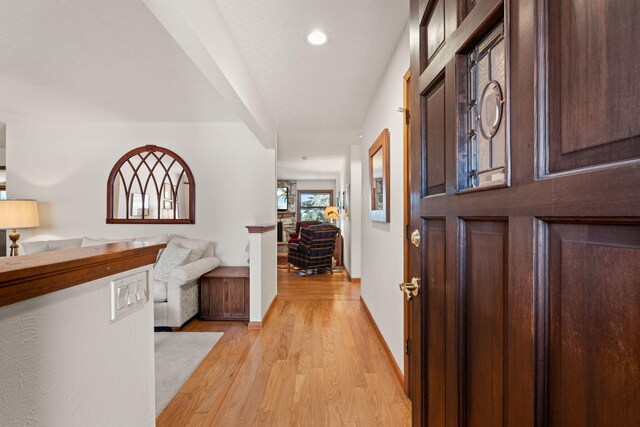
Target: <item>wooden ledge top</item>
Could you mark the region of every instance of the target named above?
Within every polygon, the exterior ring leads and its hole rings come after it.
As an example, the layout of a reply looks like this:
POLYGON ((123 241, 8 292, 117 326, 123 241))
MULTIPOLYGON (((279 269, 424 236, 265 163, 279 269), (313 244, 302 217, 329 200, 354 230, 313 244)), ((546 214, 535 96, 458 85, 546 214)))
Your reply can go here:
POLYGON ((275 230, 277 224, 273 223, 269 223, 271 224, 267 224, 251 225, 245 227, 248 229, 249 233, 264 233, 273 230, 275 230))
POLYGON ((244 278, 248 278, 250 275, 250 271, 248 266, 240 266, 236 267, 230 266, 221 266, 203 275, 202 277, 209 278, 237 278, 239 277, 244 278))
POLYGON ((155 263, 158 251, 167 245, 163 243, 112 243, 101 245, 5 258, 0 259, 0 307, 18 302, 119 273, 155 263))

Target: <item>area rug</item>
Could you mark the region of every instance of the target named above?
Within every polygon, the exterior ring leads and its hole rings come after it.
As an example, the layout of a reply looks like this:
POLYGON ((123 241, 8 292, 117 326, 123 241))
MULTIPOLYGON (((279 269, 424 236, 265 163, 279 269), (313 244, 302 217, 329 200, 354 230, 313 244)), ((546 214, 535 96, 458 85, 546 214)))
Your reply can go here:
POLYGON ((223 335, 221 332, 158 332, 154 333, 155 341, 155 372, 156 394, 155 400, 156 416, 160 414, 201 362, 223 335))

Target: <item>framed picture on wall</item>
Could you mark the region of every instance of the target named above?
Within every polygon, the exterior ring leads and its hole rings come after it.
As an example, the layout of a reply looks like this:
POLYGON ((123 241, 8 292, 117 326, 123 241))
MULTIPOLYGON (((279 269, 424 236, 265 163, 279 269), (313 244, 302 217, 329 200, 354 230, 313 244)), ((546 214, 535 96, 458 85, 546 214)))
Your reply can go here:
POLYGON ((350 184, 348 184, 345 188, 342 193, 343 202, 343 206, 344 212, 347 218, 350 218, 349 206, 350 190, 350 184))

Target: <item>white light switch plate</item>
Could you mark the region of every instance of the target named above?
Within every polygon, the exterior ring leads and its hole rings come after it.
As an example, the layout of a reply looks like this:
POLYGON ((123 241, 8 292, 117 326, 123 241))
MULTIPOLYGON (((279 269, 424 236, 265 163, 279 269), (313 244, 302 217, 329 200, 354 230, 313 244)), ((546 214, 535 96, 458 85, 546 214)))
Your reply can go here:
POLYGON ((122 278, 111 282, 111 320, 116 321, 138 310, 148 301, 149 289, 148 276, 147 272, 144 272, 122 278))

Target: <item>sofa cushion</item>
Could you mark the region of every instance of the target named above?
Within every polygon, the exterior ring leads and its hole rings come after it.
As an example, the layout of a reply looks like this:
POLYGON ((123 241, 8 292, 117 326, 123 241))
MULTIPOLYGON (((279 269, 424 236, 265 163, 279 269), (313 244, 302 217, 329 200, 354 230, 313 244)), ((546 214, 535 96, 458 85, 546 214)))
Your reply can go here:
POLYGON ((29 247, 28 251, 27 248, 23 245, 22 244, 25 254, 32 254, 43 253, 51 251, 48 242, 33 242, 34 244, 30 246, 29 247))
POLYGON ((175 245, 173 246, 170 245, 165 249, 153 268, 154 280, 167 281, 172 270, 187 263, 192 252, 190 249, 182 248, 175 245))
POLYGON ((167 243, 168 241, 168 236, 167 234, 163 234, 161 235, 145 237, 140 237, 136 238, 133 240, 134 242, 151 243, 167 243))
POLYGON ((64 239, 44 241, 20 242, 20 244, 25 254, 30 254, 46 252, 50 251, 77 248, 81 246, 82 238, 74 238, 72 239, 64 239))
POLYGON ((130 239, 117 239, 113 240, 105 239, 93 239, 85 236, 82 240, 81 247, 87 247, 105 244, 114 243, 132 242, 134 240, 130 239))
POLYGON ((22 248, 25 254, 32 254, 46 252, 50 250, 48 241, 38 241, 34 242, 21 242, 22 248))
POLYGON ((167 286, 167 282, 156 280, 154 280, 153 285, 153 291, 154 303, 158 303, 167 302, 168 296, 167 286))

